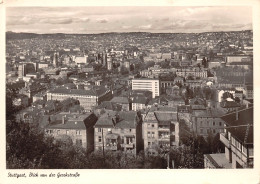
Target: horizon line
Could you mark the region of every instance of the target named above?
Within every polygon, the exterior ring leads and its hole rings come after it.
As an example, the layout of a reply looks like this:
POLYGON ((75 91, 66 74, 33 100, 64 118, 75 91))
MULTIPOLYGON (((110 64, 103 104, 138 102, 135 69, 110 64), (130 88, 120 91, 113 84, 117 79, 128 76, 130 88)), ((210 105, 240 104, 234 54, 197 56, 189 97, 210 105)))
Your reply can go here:
POLYGON ((21 32, 7 31, 4 33, 8 33, 25 34, 23 33, 28 34, 35 34, 39 35, 52 34, 65 34, 69 35, 74 34, 82 35, 82 34, 86 35, 91 34, 103 34, 120 33, 118 34, 127 33, 142 33, 159 34, 194 34, 209 33, 226 32, 236 32, 249 31, 253 31, 253 29, 244 29, 246 30, 242 30, 236 31, 238 30, 231 31, 233 30, 227 31, 211 31, 195 32, 155 32, 139 31, 122 32, 108 32, 92 33, 64 33, 60 32, 52 33, 42 33, 26 32, 21 32))

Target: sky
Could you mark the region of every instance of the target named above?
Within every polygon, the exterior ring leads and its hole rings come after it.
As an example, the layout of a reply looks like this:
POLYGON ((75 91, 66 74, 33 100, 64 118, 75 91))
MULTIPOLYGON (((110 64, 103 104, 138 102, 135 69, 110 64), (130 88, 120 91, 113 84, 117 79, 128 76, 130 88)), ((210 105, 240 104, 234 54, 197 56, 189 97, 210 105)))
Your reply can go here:
POLYGON ((38 33, 94 33, 117 32, 144 32, 161 33, 194 33, 216 31, 236 31, 252 29, 252 8, 249 6, 203 6, 189 7, 181 6, 177 7, 169 6, 145 7, 122 6, 102 7, 97 7, 10 7, 6 8, 6 31, 38 33))

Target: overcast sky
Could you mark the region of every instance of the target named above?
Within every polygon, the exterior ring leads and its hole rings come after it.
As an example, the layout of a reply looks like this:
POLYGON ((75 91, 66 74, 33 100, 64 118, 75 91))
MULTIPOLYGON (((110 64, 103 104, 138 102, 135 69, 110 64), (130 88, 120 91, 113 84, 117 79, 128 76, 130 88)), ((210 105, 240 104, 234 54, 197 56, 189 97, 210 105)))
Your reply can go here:
POLYGON ((252 10, 250 6, 238 7, 170 7, 166 7, 10 7, 6 9, 6 31, 40 33, 91 33, 114 32, 135 32, 139 31, 148 32, 196 32, 219 31, 237 31, 249 29, 252 29, 252 10))

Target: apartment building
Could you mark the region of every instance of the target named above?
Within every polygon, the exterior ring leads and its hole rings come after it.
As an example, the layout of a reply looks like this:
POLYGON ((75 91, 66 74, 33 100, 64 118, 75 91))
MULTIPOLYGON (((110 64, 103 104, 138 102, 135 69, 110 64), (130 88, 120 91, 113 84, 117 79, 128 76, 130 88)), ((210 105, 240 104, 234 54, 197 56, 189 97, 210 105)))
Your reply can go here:
POLYGON ((222 133, 224 130, 224 121, 220 118, 224 113, 224 112, 218 109, 214 108, 208 108, 205 110, 193 110, 191 119, 192 123, 192 127, 194 132, 198 135, 203 136, 205 139, 211 132, 213 135, 213 136, 217 134, 218 133, 222 133))
POLYGON ((97 117, 92 113, 79 114, 75 113, 60 113, 55 115, 49 116, 44 119, 48 122, 45 122, 47 125, 45 129, 45 134, 49 136, 53 136, 56 140, 66 141, 71 141, 73 145, 81 146, 82 147, 86 149, 90 152, 94 150, 94 130, 93 126, 94 126, 97 120, 97 117))
POLYGON ((111 111, 103 114, 98 120, 94 127, 95 131, 94 130, 94 135, 95 151, 99 150, 116 151, 120 150, 132 154, 136 154, 143 149, 142 136, 142 118, 135 112, 125 112, 121 111, 119 112, 111 111))
POLYGON ((157 108, 152 107, 146 114, 143 114, 143 131, 144 149, 146 154, 155 155, 159 153, 160 151, 163 152, 167 152, 170 148, 171 147, 175 146, 179 146, 179 123, 177 120, 177 112, 167 111, 157 111, 157 108))
POLYGON ((204 168, 231 168, 235 169, 242 168, 253 168, 254 154, 253 128, 253 106, 245 109, 227 114, 221 118, 225 121, 225 125, 224 132, 220 134, 220 140, 225 146, 225 153, 216 154, 204 155, 204 168))
POLYGON ((152 97, 155 98, 155 97, 160 95, 160 84, 159 79, 151 79, 145 78, 142 78, 138 79, 132 79, 132 88, 133 92, 135 90, 142 90, 151 91, 152 93, 152 97))

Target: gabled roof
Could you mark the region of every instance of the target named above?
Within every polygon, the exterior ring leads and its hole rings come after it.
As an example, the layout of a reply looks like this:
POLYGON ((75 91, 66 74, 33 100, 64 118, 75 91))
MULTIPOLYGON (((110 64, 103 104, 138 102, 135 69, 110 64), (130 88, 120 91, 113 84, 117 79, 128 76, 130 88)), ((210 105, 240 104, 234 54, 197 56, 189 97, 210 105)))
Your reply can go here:
POLYGON ((227 127, 227 131, 228 131, 237 139, 243 143, 248 144, 252 144, 253 142, 253 107, 249 107, 249 108, 237 111, 237 114, 235 111, 230 113, 226 115, 221 117, 226 123, 227 127), (246 131, 248 131, 248 135, 246 138, 246 131))

